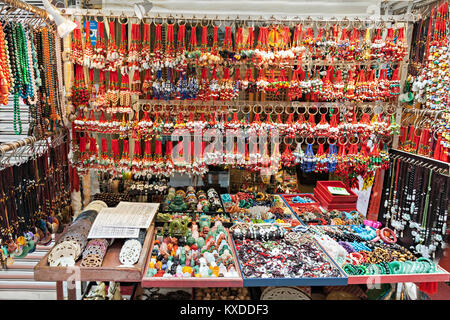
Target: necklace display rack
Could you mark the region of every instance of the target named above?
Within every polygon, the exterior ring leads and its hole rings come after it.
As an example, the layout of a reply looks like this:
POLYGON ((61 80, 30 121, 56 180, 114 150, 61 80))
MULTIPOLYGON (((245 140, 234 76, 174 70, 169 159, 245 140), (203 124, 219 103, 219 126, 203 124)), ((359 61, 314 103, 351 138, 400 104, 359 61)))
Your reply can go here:
POLYGON ((413 29, 413 36, 415 40, 411 45, 411 53, 409 73, 404 87, 404 91, 399 100, 408 105, 404 112, 411 114, 404 125, 402 120, 400 139, 401 143, 395 148, 450 163, 450 133, 448 124, 450 120, 449 97, 448 61, 450 40, 448 27, 449 23, 449 10, 447 1, 428 4, 424 9, 421 19, 415 22, 413 29))
POLYGON ((13 97, 14 115, 13 120, 14 132, 18 135, 22 134, 22 126, 20 102, 28 106, 29 111, 30 125, 27 135, 33 135, 39 138, 51 133, 64 126, 63 122, 66 114, 62 88, 61 41, 56 31, 56 25, 50 19, 46 11, 18 0, 1 0, 2 5, 0 11, 0 77, 2 81, 0 96, 0 104, 7 104, 11 95, 13 97))
POLYGON ((413 252, 434 260, 438 261, 442 256, 447 234, 450 179, 450 164, 448 163, 394 149, 390 149, 391 167, 386 173, 383 190, 379 220, 383 222, 398 233, 400 242, 413 252))
POLYGON ((1 192, 0 217, 0 243, 2 268, 8 268, 13 264, 15 258, 22 258, 35 251, 37 246, 46 245, 52 241, 52 234, 59 232, 65 224, 69 223, 71 218, 70 201, 70 185, 68 173, 68 151, 69 145, 68 132, 59 129, 55 134, 44 139, 38 140, 34 137, 29 137, 21 140, 0 145, 0 188, 1 192))

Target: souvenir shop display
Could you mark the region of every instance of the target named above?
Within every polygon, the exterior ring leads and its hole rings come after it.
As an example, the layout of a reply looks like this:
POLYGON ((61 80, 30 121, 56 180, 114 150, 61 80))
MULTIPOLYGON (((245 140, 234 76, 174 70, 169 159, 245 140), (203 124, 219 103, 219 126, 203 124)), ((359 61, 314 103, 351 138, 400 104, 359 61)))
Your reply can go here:
POLYGON ((261 192, 255 193, 257 192, 240 192, 236 194, 222 194, 221 197, 226 211, 231 217, 234 223, 247 223, 264 224, 268 223, 273 224, 280 224, 288 226, 298 226, 300 223, 290 209, 279 195, 266 194, 261 192))
POLYGON ((66 281, 69 275, 65 268, 76 267, 80 269, 80 281, 134 281, 140 281, 145 263, 143 254, 148 252, 153 233, 153 227, 146 229, 139 229, 136 237, 128 238, 118 238, 118 231, 110 232, 112 238, 97 238, 90 235, 98 217, 108 207, 103 201, 97 200, 89 203, 82 212, 64 231, 57 240, 55 245, 49 252, 38 264, 35 268, 35 278, 39 281, 44 281, 50 277, 59 281, 66 281))
POLYGON ((380 16, 359 12, 364 3, 345 13, 342 5, 333 17, 334 5, 320 3, 328 11, 308 17, 298 3, 284 3, 279 14, 272 15, 272 5, 232 9, 232 4, 213 4, 192 16, 185 1, 165 6, 136 4, 102 5, 44 3, 45 11, 19 0, 0 0, 0 103, 0 115, 10 113, 10 117, 0 119, 0 139, 4 139, 3 123, 10 123, 15 134, 29 137, 0 146, 0 269, 21 268, 22 257, 27 265, 39 255, 39 262, 32 268, 34 281, 56 283, 57 299, 80 297, 84 300, 127 300, 163 300, 235 300, 316 299, 318 290, 325 292, 322 299, 367 299, 374 283, 403 283, 395 289, 399 297, 405 282, 422 289, 450 279, 441 258, 445 257, 450 188, 449 23, 448 1, 412 2, 407 5, 384 3, 373 5, 380 16), (76 287, 61 284, 76 281, 76 287), (359 286, 332 289, 354 284, 359 286))
POLYGON ((231 228, 231 232, 244 281, 244 286, 253 285, 315 285, 323 281, 334 282, 336 286, 347 282, 341 271, 329 257, 317 244, 313 238, 301 232, 291 231, 277 225, 264 225, 237 224, 231 228))
POLYGON ((394 275, 424 273, 442 273, 442 270, 438 268, 434 262, 428 258, 417 256, 397 242, 397 235, 393 230, 386 227, 382 227, 381 223, 375 221, 365 220, 363 225, 357 226, 338 226, 334 227, 322 226, 311 227, 316 239, 335 261, 340 264, 345 272, 350 276, 379 275, 394 275))
POLYGON ((71 218, 70 197, 70 185, 68 171, 69 161, 67 155, 69 144, 67 133, 61 132, 58 136, 54 136, 49 140, 38 140, 28 138, 18 142, 0 146, 0 151, 2 155, 2 167, 0 171, 0 193, 1 197, 0 212, 0 223, 1 227, 0 238, 2 269, 14 264, 14 258, 23 258, 35 251, 37 245, 46 245, 52 241, 52 235, 60 231, 65 223, 69 222, 71 218), (34 141, 36 150, 34 156, 24 156, 20 162, 14 164, 9 162, 14 153, 19 148, 23 153, 27 147, 27 141, 34 141), (8 149, 14 151, 6 156, 8 149))

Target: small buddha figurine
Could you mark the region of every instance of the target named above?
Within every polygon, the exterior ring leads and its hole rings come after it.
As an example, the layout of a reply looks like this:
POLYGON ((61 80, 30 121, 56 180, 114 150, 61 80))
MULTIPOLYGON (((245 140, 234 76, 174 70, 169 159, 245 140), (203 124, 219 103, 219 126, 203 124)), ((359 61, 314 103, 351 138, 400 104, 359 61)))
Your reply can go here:
POLYGON ((182 197, 180 195, 176 195, 169 205, 170 210, 173 211, 178 212, 182 212, 186 211, 188 207, 186 203, 184 202, 182 197))

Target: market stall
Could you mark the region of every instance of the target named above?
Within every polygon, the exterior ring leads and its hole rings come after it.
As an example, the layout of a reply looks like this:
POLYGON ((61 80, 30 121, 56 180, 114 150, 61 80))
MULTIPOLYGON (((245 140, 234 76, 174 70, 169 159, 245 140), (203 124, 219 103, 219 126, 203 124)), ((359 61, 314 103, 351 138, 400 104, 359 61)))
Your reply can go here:
MULTIPOLYGON (((268 2, 253 10, 245 0, 238 11, 228 1, 206 5, 199 14, 191 12, 203 1, 190 2, 190 9, 160 3, 108 5, 107 1, 97 8, 56 7, 44 0, 44 10, 17 0, 7 0, 1 8, 0 27, 0 104, 13 106, 13 126, 16 134, 22 134, 21 110, 27 109, 30 126, 27 139, 0 145, 0 191, 1 265, 5 270, 42 244, 55 243, 34 268, 34 281, 58 282, 58 298, 63 298, 62 282, 79 283, 67 293, 70 299, 134 299, 191 298, 206 299, 229 296, 242 300, 285 296, 313 298, 311 287, 333 297, 331 287, 357 285, 366 299, 373 284, 391 284, 448 282, 450 275, 440 262, 445 255, 450 187, 449 128, 448 2, 412 3, 408 6, 375 5, 362 1, 352 8, 347 0, 335 14, 328 13, 322 0, 315 9, 322 12, 297 15, 287 8, 312 10, 313 4, 287 2, 276 12, 268 2)), ((418 284, 417 290, 434 291, 418 284)))

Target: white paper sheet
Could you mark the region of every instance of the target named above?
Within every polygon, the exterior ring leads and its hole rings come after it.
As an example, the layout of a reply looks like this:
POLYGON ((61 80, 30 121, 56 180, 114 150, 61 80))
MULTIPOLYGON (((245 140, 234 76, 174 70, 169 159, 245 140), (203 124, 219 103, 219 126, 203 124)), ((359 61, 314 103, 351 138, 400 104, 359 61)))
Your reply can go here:
POLYGON ((139 228, 135 228, 113 227, 109 227, 97 225, 97 226, 93 225, 88 236, 88 239, 101 238, 108 238, 106 239, 115 238, 138 238, 139 234, 139 228))
POLYGON ((159 207, 159 203, 120 202, 118 206, 114 208, 103 208, 98 214, 93 224, 88 237, 89 239, 96 238, 137 238, 139 234, 139 229, 142 228, 146 229, 149 227, 153 220, 159 207))
POLYGON ((155 217, 160 204, 158 203, 125 202, 121 201, 114 210, 116 210, 114 220, 114 224, 107 222, 102 225, 113 226, 129 227, 140 228, 148 228, 155 217))

